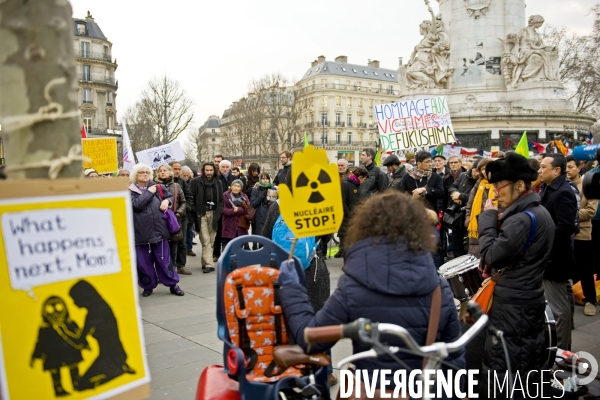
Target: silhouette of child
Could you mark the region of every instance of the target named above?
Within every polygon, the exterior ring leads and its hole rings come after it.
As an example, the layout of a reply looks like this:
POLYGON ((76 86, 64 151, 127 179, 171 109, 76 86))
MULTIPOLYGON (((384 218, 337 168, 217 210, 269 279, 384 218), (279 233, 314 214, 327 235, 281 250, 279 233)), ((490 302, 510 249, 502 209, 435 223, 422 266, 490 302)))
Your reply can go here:
POLYGON ((81 354, 81 350, 88 347, 84 336, 80 338, 79 326, 71 320, 65 302, 59 297, 51 296, 44 303, 42 307, 42 323, 39 330, 37 342, 29 364, 32 368, 36 359, 41 359, 43 363, 43 369, 50 372, 56 397, 60 397, 70 395, 62 386, 60 368, 65 367, 69 368, 74 388, 77 388, 79 376, 78 365, 83 359, 81 354))

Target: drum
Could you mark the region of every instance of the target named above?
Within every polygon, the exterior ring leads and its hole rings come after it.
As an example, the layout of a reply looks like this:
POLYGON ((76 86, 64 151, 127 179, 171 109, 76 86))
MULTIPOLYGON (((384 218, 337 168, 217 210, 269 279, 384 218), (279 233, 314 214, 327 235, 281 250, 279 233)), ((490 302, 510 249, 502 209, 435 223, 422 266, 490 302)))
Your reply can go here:
POLYGON ((465 301, 474 295, 481 286, 484 280, 479 269, 479 259, 471 255, 466 255, 453 260, 440 267, 440 275, 447 280, 452 290, 454 297, 461 301, 465 301))
POLYGON ((552 369, 554 365, 557 351, 557 345, 556 322, 550 307, 546 301, 545 318, 545 324, 544 328, 545 338, 545 351, 546 353, 544 357, 546 369, 552 369))

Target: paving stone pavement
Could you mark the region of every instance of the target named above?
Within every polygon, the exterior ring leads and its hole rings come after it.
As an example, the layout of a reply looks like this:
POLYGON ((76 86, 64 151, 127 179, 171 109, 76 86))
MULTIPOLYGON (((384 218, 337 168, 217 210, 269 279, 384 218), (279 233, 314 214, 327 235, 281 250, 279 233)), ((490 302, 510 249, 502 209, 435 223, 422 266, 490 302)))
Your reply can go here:
MULTIPOLYGON (((187 293, 182 297, 172 295, 167 287, 159 286, 150 297, 144 298, 140 296, 146 349, 151 376, 152 399, 168 399, 189 400, 194 399, 200 374, 205 367, 212 364, 222 365, 222 342, 217 338, 216 303, 216 273, 202 274, 200 262, 200 244, 193 248, 198 256, 188 258, 187 266, 192 272, 192 276, 181 276, 180 287, 187 293)), ((600 360, 600 316, 588 317, 583 315, 583 308, 578 306, 575 315, 575 330, 573 334, 573 351, 585 350, 600 360)), ((351 340, 342 340, 332 350, 333 364, 352 353, 351 340)), ((332 290, 336 288, 342 265, 341 259, 327 259, 327 264, 330 271, 332 290)), ((332 396, 338 391, 335 385, 332 389, 332 396)))

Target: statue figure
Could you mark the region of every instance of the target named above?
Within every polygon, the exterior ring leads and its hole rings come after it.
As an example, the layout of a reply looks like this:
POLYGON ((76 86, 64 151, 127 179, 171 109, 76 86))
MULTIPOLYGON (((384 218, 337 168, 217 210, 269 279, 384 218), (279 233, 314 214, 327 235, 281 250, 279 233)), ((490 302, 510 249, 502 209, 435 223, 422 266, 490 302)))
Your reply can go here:
POLYGON ((558 75, 558 51, 556 47, 545 45, 541 36, 537 31, 544 22, 544 18, 539 15, 531 15, 528 21, 528 26, 522 29, 517 33, 508 34, 504 42, 504 52, 502 58, 505 79, 507 86, 517 87, 520 83, 527 82, 533 82, 550 81, 559 82, 558 75))
POLYGON ((406 67, 405 74, 405 78, 408 89, 425 88, 446 88, 447 84, 447 77, 452 73, 453 69, 449 65, 449 55, 450 43, 448 34, 444 30, 443 23, 440 16, 436 17, 432 9, 429 5, 429 0, 424 0, 432 17, 431 21, 427 20, 423 21, 420 25, 420 32, 423 37, 421 41, 415 48, 406 67))

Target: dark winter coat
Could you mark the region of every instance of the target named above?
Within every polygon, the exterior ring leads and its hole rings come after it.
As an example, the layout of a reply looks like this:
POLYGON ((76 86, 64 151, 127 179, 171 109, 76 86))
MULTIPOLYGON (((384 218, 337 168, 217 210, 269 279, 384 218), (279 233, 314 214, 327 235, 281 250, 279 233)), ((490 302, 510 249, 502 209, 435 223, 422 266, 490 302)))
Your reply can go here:
MULTIPOLYGON (((224 203, 222 221, 222 238, 232 239, 239 236, 248 235, 248 229, 242 228, 238 226, 239 218, 248 212, 242 206, 238 207, 237 212, 234 212, 232 202, 232 193, 230 189, 223 194, 224 203)), ((243 201, 249 204, 249 201, 245 194, 240 192, 243 201)))
POLYGON ((343 235, 346 229, 350 219, 352 215, 352 211, 359 199, 359 191, 360 185, 349 178, 344 178, 341 185, 342 187, 342 194, 343 212, 344 214, 341 226, 339 230, 343 235))
POLYGON ((190 181, 186 181, 179 177, 174 177, 173 180, 180 185, 183 190, 184 195, 186 203, 186 213, 185 218, 189 218, 193 215, 194 211, 194 200, 193 196, 189 187, 190 181))
MULTIPOLYGON (((440 202, 441 210, 445 211, 448 205, 451 201, 449 198, 449 192, 450 188, 455 181, 450 169, 446 167, 447 174, 443 175, 443 179, 444 195, 440 202)), ((461 166, 462 174, 467 172, 465 168, 461 166)))
MULTIPOLYGON (((468 203, 471 191, 478 180, 472 177, 472 170, 468 170, 470 171, 461 173, 459 177, 450 185, 448 192, 449 198, 454 192, 459 192, 459 198, 461 201, 461 206, 466 206, 468 203)), ((452 200, 448 198, 448 205, 452 200)))
POLYGON ((226 178, 224 175, 219 173, 217 176, 221 184, 223 193, 224 192, 230 189, 231 183, 238 178, 231 173, 231 170, 227 176, 226 178))
MULTIPOLYGON (((505 267, 510 266, 498 280, 494 290, 494 298, 490 314, 490 323, 504 333, 513 373, 518 369, 522 376, 526 376, 527 371, 543 369, 545 356, 544 319, 545 305, 543 283, 544 270, 550 257, 548 249, 552 248, 555 230, 553 221, 547 210, 540 205, 541 199, 536 193, 530 192, 520 198, 504 211, 500 216, 496 210, 483 211, 479 216, 478 230, 481 258, 484 263, 492 267, 492 274, 505 267), (529 210, 536 216, 536 225, 534 238, 526 252, 523 252, 531 227, 531 219, 523 210, 529 210)), ((500 342, 496 342, 490 335, 486 340, 481 377, 487 377, 487 370, 494 370, 503 374, 506 370, 505 356, 500 342)))
POLYGON ((242 187, 242 192, 249 198, 251 198, 251 194, 253 190, 255 185, 260 182, 259 176, 254 176, 248 175, 243 188, 242 187))
POLYGON ((286 165, 278 171, 273 182, 273 184, 277 186, 278 185, 283 183, 284 184, 288 182, 286 182, 288 171, 291 167, 291 163, 290 161, 289 165, 286 165))
POLYGON ((272 240, 272 232, 276 221, 280 214, 280 210, 279 203, 275 201, 269 207, 265 221, 262 231, 262 236, 272 240))
POLYGON ((400 190, 410 195, 412 195, 413 190, 423 187, 426 187, 425 201, 426 200, 425 206, 433 210, 437 213, 439 213, 439 200, 443 198, 444 194, 444 190, 442 176, 434 172, 429 179, 423 178, 418 181, 416 180, 407 173, 402 179, 400 186, 400 190))
POLYGON ((377 193, 382 192, 386 190, 388 186, 388 178, 386 174, 382 172, 380 168, 376 166, 375 162, 373 162, 364 168, 366 168, 369 174, 369 175, 366 181, 361 185, 360 192, 360 197, 365 197, 377 193))
MULTIPOLYGON (((384 238, 366 238, 347 249, 343 274, 339 279, 337 288, 325 304, 324 308, 315 314, 304 287, 298 284, 284 285, 281 290, 281 301, 291 332, 299 345, 308 350, 303 334, 305 328, 349 323, 359 318, 368 318, 373 321, 397 324, 407 329, 419 344, 423 345, 426 338, 433 290, 440 284, 442 289, 442 295, 440 319, 436 341, 450 342, 457 340, 461 333, 456 309, 454 305, 452 292, 445 280, 438 275, 430 253, 413 253, 404 243, 387 243, 384 238)), ((394 371, 403 368, 390 358, 370 358, 354 362, 357 369, 366 369, 371 374, 374 369, 390 369, 394 371)), ((422 358, 403 353, 402 359, 413 369, 422 367, 422 358)), ((464 368, 464 350, 450 355, 446 360, 460 368, 464 368)), ((317 353, 332 347, 335 343, 324 343, 310 345, 310 353, 317 353)), ((391 345, 405 347, 401 339, 389 335, 383 340, 391 345)), ((369 346, 353 341, 353 353, 369 350, 369 346)))
MULTIPOLYGON (((158 189, 154 194, 146 190, 142 192, 135 184, 130 184, 129 189, 131 193, 134 223, 135 239, 135 244, 137 245, 153 243, 157 243, 165 239, 169 239, 171 236, 167 226, 167 222, 163 217, 163 213, 159 208, 162 201, 159 197, 158 189)), ((171 205, 173 204, 173 196, 164 185, 161 185, 166 199, 168 199, 171 205)), ((147 187, 155 185, 155 182, 149 180, 147 187)))
POLYGON ((551 182, 549 185, 543 184, 540 192, 541 204, 547 209, 551 216, 555 226, 554 239, 554 245, 551 250, 551 258, 545 272, 544 279, 556 281, 565 281, 571 278, 575 268, 575 263, 572 242, 571 238, 576 229, 575 222, 578 211, 577 206, 577 201, 574 192, 566 178, 566 174, 562 174, 551 182))
MULTIPOLYGON (((203 183, 204 177, 200 176, 191 180, 190 185, 190 190, 194 196, 194 200, 196 215, 196 221, 194 221, 196 231, 200 233, 200 220, 203 215, 201 210, 205 209, 205 197, 204 192, 205 188, 203 183)), ((215 205, 215 209, 212 211, 205 211, 214 213, 212 225, 212 229, 216 231, 218 228, 218 224, 221 219, 223 208, 223 193, 220 179, 213 178, 216 188, 215 192, 216 198, 214 201, 215 205)))
POLYGON ((392 188, 398 190, 400 190, 400 186, 402 179, 407 172, 406 168, 404 165, 400 165, 398 169, 393 173, 392 174, 388 184, 388 188, 392 188))
POLYGON ((256 187, 251 190, 250 205, 256 209, 255 218, 255 228, 253 228, 253 234, 262 235, 263 228, 265 224, 268 212, 270 205, 267 199, 268 188, 256 187))
POLYGON ((159 178, 155 181, 162 184, 167 187, 168 191, 175 197, 175 191, 177 191, 177 197, 173 200, 174 202, 171 208, 174 213, 180 215, 180 219, 182 220, 186 218, 186 210, 187 212, 186 200, 183 188, 171 178, 163 180, 159 178), (178 185, 176 189, 175 190, 175 185, 178 185), (178 207, 175 209, 175 205, 178 207))

